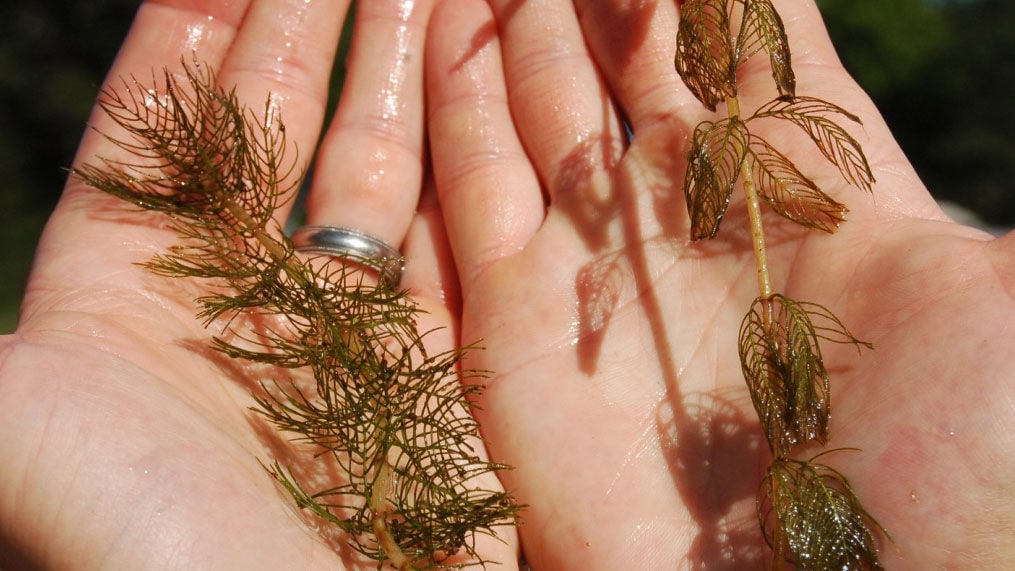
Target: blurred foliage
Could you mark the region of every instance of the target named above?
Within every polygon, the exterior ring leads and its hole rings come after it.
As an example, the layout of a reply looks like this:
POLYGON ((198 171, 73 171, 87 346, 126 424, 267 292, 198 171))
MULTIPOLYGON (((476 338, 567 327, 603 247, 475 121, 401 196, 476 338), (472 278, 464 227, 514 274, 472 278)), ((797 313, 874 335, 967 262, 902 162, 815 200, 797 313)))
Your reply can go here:
POLYGON ((839 50, 841 58, 857 79, 869 93, 881 95, 903 85, 911 85, 925 69, 942 56, 948 36, 948 28, 943 11, 926 0, 817 0, 831 35, 839 50))
POLYGON ((38 236, 62 188, 91 107, 103 78, 124 36, 138 4, 139 0, 103 0, 56 2, 25 2, 5 2, 0 9, 0 171, 5 181, 0 191, 0 240, 3 263, 0 285, 0 333, 12 330, 38 236))
MULTIPOLYGON (((1015 226, 1015 108, 1003 103, 1015 80, 1015 3, 1010 0, 817 0, 845 66, 873 96, 911 160, 936 196, 966 205, 991 224, 1007 227, 1015 226)), ((3 277, 0 281, 0 332, 12 330, 35 245, 43 225, 60 192, 94 98, 131 21, 140 0, 66 0, 62 2, 19 1, 5 2, 0 9, 0 171, 6 179, 0 190, 0 237, 3 277)))
POLYGON ((985 222, 1000 228, 1015 227, 1015 108, 1003 102, 1015 86, 1015 1, 1001 0, 817 0, 844 65, 872 96, 906 153, 936 198, 962 205, 976 213, 985 222))

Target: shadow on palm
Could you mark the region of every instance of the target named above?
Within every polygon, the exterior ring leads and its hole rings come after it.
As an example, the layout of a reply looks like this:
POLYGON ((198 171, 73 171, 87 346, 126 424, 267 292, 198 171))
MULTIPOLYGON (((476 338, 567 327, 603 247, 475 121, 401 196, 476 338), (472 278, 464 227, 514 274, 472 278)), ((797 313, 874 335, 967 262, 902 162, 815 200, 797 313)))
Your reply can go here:
MULTIPOLYGON (((625 529, 643 533, 661 518, 670 517, 681 529, 651 547, 706 569, 759 568, 768 555, 757 529, 753 506, 769 452, 751 406, 736 355, 736 336, 743 314, 757 294, 754 259, 739 187, 715 240, 688 242, 690 224, 681 190, 690 135, 702 114, 685 105, 676 117, 662 117, 637 131, 621 159, 617 141, 604 136, 574 147, 550 182, 554 202, 543 228, 518 265, 507 263, 502 278, 512 270, 535 273, 540 279, 515 280, 516 289, 493 286, 504 313, 485 327, 491 346, 525 360, 493 363, 499 378, 491 387, 495 402, 503 379, 525 389, 511 394, 515 424, 490 413, 493 447, 526 443, 545 453, 528 484, 556 488, 533 501, 527 548, 535 563, 546 563, 537 545, 544 536, 558 540, 559 557, 581 557, 595 542, 577 542, 594 525, 568 524, 560 509, 573 509, 599 525, 611 525, 624 543, 597 555, 647 557, 625 529), (546 284, 566 289, 565 305, 574 302, 574 332, 547 316, 549 303, 560 303, 546 284), (669 483, 627 476, 639 470, 668 472, 669 483), (637 432, 645 410, 651 409, 650 436, 637 432), (609 510, 619 483, 628 502, 609 510), (550 514, 536 514, 541 500, 547 500, 550 514), (571 459, 599 464, 572 469, 571 459), (638 402, 620 413, 626 403, 617 395, 638 402)), ((795 125, 764 127, 764 136, 831 197, 850 206, 850 219, 835 236, 802 228, 768 211, 764 216, 774 291, 826 305, 860 338, 876 346, 858 359, 854 347, 830 347, 824 354, 833 383, 833 446, 856 446, 864 452, 829 455, 829 463, 843 468, 875 515, 912 550, 926 532, 917 528, 939 504, 922 504, 914 518, 908 494, 885 484, 894 476, 928 489, 943 470, 929 459, 935 437, 920 434, 930 410, 949 423, 956 416, 945 403, 957 381, 923 389, 921 382, 939 376, 932 367, 950 367, 930 331, 942 323, 973 322, 959 311, 957 287, 965 281, 989 276, 981 236, 945 223, 871 105, 840 68, 811 62, 800 65, 801 93, 823 97, 864 117, 871 125, 849 130, 860 139, 880 181, 872 197, 848 187, 795 125), (951 299, 921 316, 934 289, 951 299), (975 255, 976 272, 944 271, 975 255), (927 456, 916 459, 906 444, 915 444, 927 456), (937 250, 934 255, 919 255, 923 246, 937 250)), ((761 64, 747 67, 742 78, 745 113, 771 98, 771 78, 770 69, 761 64)), ((606 68, 623 68, 639 46, 623 42, 605 49, 606 68)), ((960 390, 964 407, 976 406, 976 390, 966 386, 960 390)), ((611 22, 617 6, 596 5, 602 22, 611 22)), ((531 467, 522 462, 508 484, 524 480, 531 467)), ((645 23, 657 5, 645 2, 643 7, 645 23)))
MULTIPOLYGON (((657 409, 657 433, 675 485, 699 532, 688 556, 695 564, 715 568, 757 567, 767 558, 751 507, 769 454, 748 399, 739 367, 731 366, 726 356, 735 354, 737 317, 756 295, 751 237, 739 186, 723 219, 723 230, 716 239, 688 243, 689 224, 682 188, 689 125, 671 117, 638 134, 618 167, 604 160, 589 160, 589 154, 609 157, 610 141, 577 147, 563 164, 557 187, 585 190, 560 203, 596 257, 580 269, 576 281, 581 334, 577 346, 579 368, 587 375, 597 374, 605 339, 618 308, 635 304, 646 321, 665 394, 657 409), (582 165, 599 163, 615 174, 607 192, 582 165), (704 377, 686 373, 703 353, 716 360, 697 369, 708 371, 704 377), (694 297, 699 303, 678 303, 683 312, 673 312, 670 297, 694 297)), ((765 214, 767 237, 778 292, 798 274, 809 275, 823 268, 829 256, 839 256, 834 273, 820 272, 823 283, 814 288, 814 297, 823 301, 844 295, 841 287, 865 250, 856 246, 856 234, 843 246, 829 235, 801 228, 769 212, 765 214)), ((790 159, 802 154, 807 173, 835 168, 803 143, 810 142, 791 125, 764 130, 765 136, 791 142, 790 159)), ((841 374, 839 363, 851 363, 849 355, 833 350, 830 368, 841 374)), ((831 184, 833 196, 853 192, 840 182, 831 184)))
MULTIPOLYGON (((595 257, 578 271, 575 281, 580 327, 576 348, 579 370, 590 377, 617 364, 603 361, 604 344, 611 327, 625 328, 626 323, 613 323, 616 312, 635 313, 647 323, 651 345, 642 349, 657 361, 647 369, 658 371, 659 379, 629 378, 625 382, 661 384, 663 396, 655 406, 655 435, 682 503, 697 530, 687 557, 697 568, 728 569, 759 566, 766 556, 751 506, 767 451, 739 373, 720 363, 697 363, 704 339, 725 339, 730 353, 735 352, 734 330, 722 331, 731 314, 711 322, 706 315, 729 314, 724 305, 738 287, 730 279, 750 278, 751 248, 750 236, 733 231, 728 239, 688 244, 688 226, 680 188, 685 162, 682 156, 686 124, 671 118, 649 133, 638 133, 619 165, 609 164, 613 142, 606 139, 577 147, 565 161, 556 185, 570 190, 568 199, 559 203, 595 257), (682 314, 676 323, 671 309, 674 297, 708 298, 708 305, 692 306, 695 314, 682 314), (588 164, 604 164, 613 177, 609 185, 598 184, 588 164), (711 378, 696 378, 684 372, 689 368, 712 371, 711 378), (718 295, 694 294, 692 288, 703 288, 718 295), (715 281, 707 286, 698 280, 715 281)), ((741 208, 732 207, 731 218, 746 217, 741 208)), ((607 359, 627 359, 610 347, 607 359)))

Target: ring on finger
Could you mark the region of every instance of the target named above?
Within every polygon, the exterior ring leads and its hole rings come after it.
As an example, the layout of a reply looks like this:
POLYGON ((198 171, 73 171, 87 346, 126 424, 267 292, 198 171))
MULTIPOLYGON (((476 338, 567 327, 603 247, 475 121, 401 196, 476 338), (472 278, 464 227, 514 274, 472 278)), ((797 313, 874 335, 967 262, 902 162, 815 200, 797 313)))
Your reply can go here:
POLYGON ((299 228, 293 232, 291 239, 296 250, 303 253, 328 255, 361 264, 377 271, 380 285, 393 289, 398 286, 404 267, 404 258, 400 251, 382 240, 355 229, 346 227, 326 225, 307 225, 299 228))

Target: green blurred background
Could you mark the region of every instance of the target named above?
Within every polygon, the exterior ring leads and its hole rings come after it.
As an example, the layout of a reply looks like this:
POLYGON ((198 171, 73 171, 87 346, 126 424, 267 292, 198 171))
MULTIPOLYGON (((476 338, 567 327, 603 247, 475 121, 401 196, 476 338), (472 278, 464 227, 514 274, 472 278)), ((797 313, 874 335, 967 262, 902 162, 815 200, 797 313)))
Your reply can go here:
MULTIPOLYGON (((901 144, 936 197, 966 207, 997 232, 1015 225, 1015 109, 1007 100, 1015 80, 1015 3, 1010 0, 818 0, 844 63, 878 103, 901 144)), ((63 186, 65 176, 99 86, 129 26, 139 0, 68 0, 61 2, 22 2, 6 2, 0 9, 0 170, 5 182, 0 189, 0 333, 12 331, 38 235, 63 186)))

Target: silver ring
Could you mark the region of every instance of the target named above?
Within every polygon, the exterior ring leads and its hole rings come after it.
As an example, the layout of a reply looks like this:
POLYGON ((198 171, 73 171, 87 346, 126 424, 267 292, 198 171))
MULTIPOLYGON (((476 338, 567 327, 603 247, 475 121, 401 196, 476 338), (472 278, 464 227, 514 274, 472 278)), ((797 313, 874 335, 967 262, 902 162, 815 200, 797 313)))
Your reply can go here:
POLYGON ((320 225, 311 225, 298 228, 292 235, 291 239, 296 250, 303 253, 324 254, 349 260, 374 269, 378 272, 380 284, 393 289, 398 286, 404 266, 402 254, 395 248, 381 240, 354 229, 344 227, 320 225))

